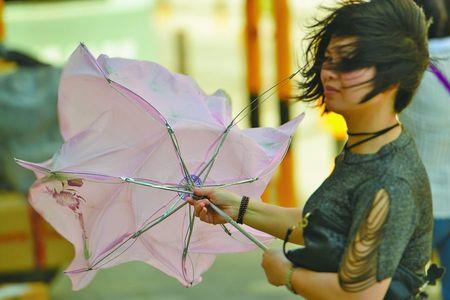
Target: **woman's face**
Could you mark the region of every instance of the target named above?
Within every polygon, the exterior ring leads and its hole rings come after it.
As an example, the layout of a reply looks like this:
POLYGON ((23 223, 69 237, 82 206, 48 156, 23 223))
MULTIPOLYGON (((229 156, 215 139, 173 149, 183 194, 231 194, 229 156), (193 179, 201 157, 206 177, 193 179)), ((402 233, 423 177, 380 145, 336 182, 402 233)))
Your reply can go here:
POLYGON ((345 37, 347 38, 332 38, 326 50, 325 61, 321 70, 321 80, 324 88, 325 104, 328 110, 341 114, 345 114, 354 110, 361 109, 364 104, 359 104, 362 100, 373 88, 373 82, 370 80, 374 78, 376 71, 375 67, 365 68, 349 72, 338 72, 329 68, 341 60, 342 51, 338 51, 339 47, 350 45, 355 41, 353 38, 345 37))

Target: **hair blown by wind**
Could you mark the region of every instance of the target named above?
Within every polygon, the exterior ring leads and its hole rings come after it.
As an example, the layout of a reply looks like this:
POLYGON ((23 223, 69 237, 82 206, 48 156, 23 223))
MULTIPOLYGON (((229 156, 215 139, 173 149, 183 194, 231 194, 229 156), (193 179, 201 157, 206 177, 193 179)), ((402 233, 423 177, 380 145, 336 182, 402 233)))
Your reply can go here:
POLYGON ((314 25, 307 27, 311 31, 307 38, 308 44, 305 54, 305 64, 300 68, 303 79, 299 83, 300 93, 297 98, 302 101, 307 102, 317 101, 318 106, 323 105, 325 99, 324 90, 320 76, 325 60, 325 54, 332 38, 353 38, 350 43, 337 49, 340 57, 339 61, 326 66, 337 72, 347 72, 373 66, 376 68, 376 76, 372 79, 373 88, 360 102, 365 102, 394 85, 398 85, 398 90, 395 101, 395 111, 400 112, 408 105, 429 63, 427 36, 428 26, 423 11, 411 0, 375 0, 369 1, 353 0, 340 2, 337 7, 321 7, 329 13, 323 19, 316 19, 314 25))

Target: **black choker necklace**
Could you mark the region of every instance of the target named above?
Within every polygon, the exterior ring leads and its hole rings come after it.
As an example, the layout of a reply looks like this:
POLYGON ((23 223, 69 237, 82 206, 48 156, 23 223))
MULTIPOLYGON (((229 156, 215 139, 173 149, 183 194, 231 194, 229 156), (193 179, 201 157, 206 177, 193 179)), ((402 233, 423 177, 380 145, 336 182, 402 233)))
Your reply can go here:
POLYGON ((396 124, 376 132, 370 132, 354 133, 348 132, 346 133, 350 136, 365 136, 369 135, 371 136, 367 138, 353 144, 354 145, 348 146, 346 145, 344 149, 347 150, 353 148, 378 137, 390 131, 400 125, 401 124, 397 123, 396 124))

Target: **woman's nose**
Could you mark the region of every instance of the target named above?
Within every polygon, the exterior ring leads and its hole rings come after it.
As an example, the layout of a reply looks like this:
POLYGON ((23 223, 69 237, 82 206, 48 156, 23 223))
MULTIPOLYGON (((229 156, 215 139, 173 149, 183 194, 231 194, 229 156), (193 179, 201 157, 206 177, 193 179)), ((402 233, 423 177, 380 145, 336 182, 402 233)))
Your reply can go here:
POLYGON ((334 79, 337 79, 337 73, 334 71, 330 69, 324 68, 322 68, 321 73, 321 77, 322 81, 326 81, 334 79))

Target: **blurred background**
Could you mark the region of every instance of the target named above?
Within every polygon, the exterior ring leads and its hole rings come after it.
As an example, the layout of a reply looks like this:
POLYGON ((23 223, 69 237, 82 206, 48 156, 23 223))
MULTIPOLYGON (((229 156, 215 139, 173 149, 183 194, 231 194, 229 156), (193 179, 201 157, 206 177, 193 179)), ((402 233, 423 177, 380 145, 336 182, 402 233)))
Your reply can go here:
MULTIPOLYGON (((204 281, 196 287, 185 289, 177 281, 142 263, 129 263, 100 272, 88 287, 78 292, 71 291, 69 280, 61 273, 73 257, 72 246, 61 237, 31 209, 26 200, 27 190, 34 180, 34 175, 16 165, 12 157, 37 162, 48 160, 61 144, 56 113, 57 92, 60 74, 65 62, 81 41, 95 54, 154 61, 173 71, 191 75, 208 94, 220 88, 225 90, 231 97, 234 115, 242 110, 254 98, 295 71, 302 62, 306 26, 322 13, 317 7, 321 4, 333 5, 334 1, 308 0, 122 0, 0 1, 0 277, 0 299, 208 299, 212 296, 216 299, 292 299, 296 298, 283 288, 276 288, 268 284, 260 267, 261 253, 257 251, 243 254, 221 255, 211 269, 204 274, 204 281)), ((313 107, 291 101, 296 92, 296 81, 291 81, 253 111, 241 126, 278 126, 302 112, 306 112, 306 118, 296 133, 292 147, 264 195, 264 201, 286 206, 301 206, 332 170, 334 157, 342 145, 347 129, 338 115, 321 116, 321 112, 313 107)))

